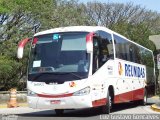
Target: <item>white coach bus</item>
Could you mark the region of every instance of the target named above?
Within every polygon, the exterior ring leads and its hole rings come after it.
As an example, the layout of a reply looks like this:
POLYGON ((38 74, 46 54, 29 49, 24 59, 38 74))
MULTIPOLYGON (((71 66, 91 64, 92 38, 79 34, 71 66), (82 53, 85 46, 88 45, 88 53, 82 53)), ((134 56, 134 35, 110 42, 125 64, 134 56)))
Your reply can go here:
POLYGON ((36 33, 33 38, 26 38, 19 43, 18 50, 18 58, 22 58, 24 46, 29 42, 31 43, 31 47, 28 71, 28 78, 27 82, 28 96, 27 96, 29 107, 41 109, 54 109, 57 115, 63 114, 64 110, 71 109, 87 108, 96 107, 100 107, 102 113, 106 113, 109 114, 113 104, 133 101, 137 101, 145 105, 147 101, 147 97, 154 95, 155 89, 155 76, 154 59, 152 51, 138 44, 115 32, 104 27, 94 26, 72 26, 70 27, 64 27, 52 29, 36 33))

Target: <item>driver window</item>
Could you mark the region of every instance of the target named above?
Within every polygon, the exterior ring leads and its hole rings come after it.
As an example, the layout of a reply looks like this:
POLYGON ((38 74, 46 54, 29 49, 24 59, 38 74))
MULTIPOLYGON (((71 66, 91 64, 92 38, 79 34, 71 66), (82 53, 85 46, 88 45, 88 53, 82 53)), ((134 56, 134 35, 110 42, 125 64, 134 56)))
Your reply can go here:
POLYGON ((99 38, 98 37, 94 37, 93 40, 93 69, 92 73, 94 73, 98 70, 99 66, 99 39, 98 41, 99 38))
POLYGON ((111 34, 108 33, 104 31, 99 30, 101 31, 97 31, 97 36, 94 36, 93 41, 93 69, 92 73, 94 73, 103 65, 110 59, 113 59, 113 46, 111 34))

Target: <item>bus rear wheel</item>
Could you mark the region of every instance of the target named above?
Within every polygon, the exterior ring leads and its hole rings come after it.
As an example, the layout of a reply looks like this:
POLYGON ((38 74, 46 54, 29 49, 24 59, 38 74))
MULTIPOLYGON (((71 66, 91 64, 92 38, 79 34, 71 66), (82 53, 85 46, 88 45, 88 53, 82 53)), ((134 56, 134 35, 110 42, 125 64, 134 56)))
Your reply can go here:
POLYGON ((140 104, 144 106, 147 104, 147 92, 145 88, 144 93, 144 95, 142 100, 140 100, 140 104))
POLYGON ((106 105, 102 106, 101 108, 102 114, 109 114, 112 107, 112 103, 111 96, 109 92, 108 90, 107 96, 106 100, 107 99, 106 105))
POLYGON ((55 109, 55 110, 56 115, 60 116, 58 115, 63 115, 64 111, 63 109, 55 109))

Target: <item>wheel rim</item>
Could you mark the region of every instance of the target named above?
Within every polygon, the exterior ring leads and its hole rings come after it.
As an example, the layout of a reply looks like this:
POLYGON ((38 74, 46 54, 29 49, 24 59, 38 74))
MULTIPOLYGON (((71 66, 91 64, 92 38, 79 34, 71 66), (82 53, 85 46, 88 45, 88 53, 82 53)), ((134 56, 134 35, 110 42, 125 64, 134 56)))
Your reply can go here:
POLYGON ((147 101, 147 97, 145 92, 144 99, 144 103, 148 102, 147 101))

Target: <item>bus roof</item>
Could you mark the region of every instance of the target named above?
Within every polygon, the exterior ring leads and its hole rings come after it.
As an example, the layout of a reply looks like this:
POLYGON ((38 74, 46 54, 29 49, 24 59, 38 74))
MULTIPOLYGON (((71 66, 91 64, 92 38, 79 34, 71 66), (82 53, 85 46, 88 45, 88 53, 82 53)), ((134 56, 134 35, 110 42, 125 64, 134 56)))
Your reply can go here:
POLYGON ((146 48, 141 45, 139 45, 139 44, 135 42, 130 40, 122 35, 111 30, 105 27, 101 26, 70 26, 66 27, 63 27, 55 28, 39 32, 34 35, 35 36, 43 35, 48 34, 59 32, 75 32, 73 31, 82 32, 94 32, 100 30, 102 30, 108 32, 108 33, 117 35, 129 41, 129 42, 133 42, 132 43, 137 45, 148 50, 152 52, 150 49, 146 48))
POLYGON ((80 31, 87 32, 93 32, 99 30, 105 30, 107 32, 111 33, 113 32, 109 29, 105 27, 99 26, 71 26, 67 27, 62 27, 51 29, 36 33, 34 36, 42 35, 47 34, 58 32, 72 32, 76 31, 79 32, 77 31, 82 32, 80 31))

